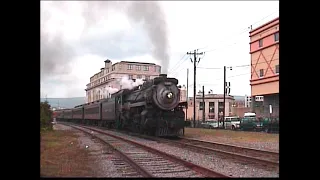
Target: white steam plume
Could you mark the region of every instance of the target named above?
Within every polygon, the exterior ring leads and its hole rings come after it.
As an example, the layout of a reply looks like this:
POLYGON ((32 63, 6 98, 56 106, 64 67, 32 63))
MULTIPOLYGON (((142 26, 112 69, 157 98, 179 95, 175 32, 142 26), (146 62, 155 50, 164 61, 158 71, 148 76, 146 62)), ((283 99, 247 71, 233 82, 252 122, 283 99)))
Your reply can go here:
MULTIPOLYGON (((136 79, 136 81, 135 82, 127 77, 129 76, 125 76, 119 81, 121 89, 132 89, 137 86, 141 85, 145 82, 141 79, 136 79)), ((105 97, 103 98, 110 98, 112 94, 113 94, 119 91, 119 89, 108 86, 104 88, 100 88, 96 90, 100 92, 98 93, 101 94, 105 97)))
POLYGON ((141 85, 145 82, 141 79, 136 79, 135 83, 133 80, 132 80, 127 77, 129 76, 124 76, 120 81, 120 85, 122 89, 132 89, 137 86, 141 85))
POLYGON ((112 94, 117 92, 118 90, 119 92, 119 89, 110 87, 110 86, 106 87, 105 88, 103 91, 104 98, 110 98, 112 94))

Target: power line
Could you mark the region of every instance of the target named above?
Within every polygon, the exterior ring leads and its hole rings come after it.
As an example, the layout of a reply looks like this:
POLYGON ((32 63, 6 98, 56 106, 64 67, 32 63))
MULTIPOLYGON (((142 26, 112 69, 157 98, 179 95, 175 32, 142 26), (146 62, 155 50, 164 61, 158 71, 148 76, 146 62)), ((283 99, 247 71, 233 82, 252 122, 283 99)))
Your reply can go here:
MULTIPOLYGON (((234 35, 230 36, 225 36, 228 37, 237 37, 241 35, 246 32, 251 32, 249 31, 253 29, 251 29, 252 27, 252 26, 264 20, 272 15, 277 12, 279 12, 279 9, 277 9, 277 10, 268 15, 264 17, 258 21, 257 21, 249 26, 250 27, 245 28, 242 30, 241 31, 238 35, 238 33, 234 35)), ((215 48, 210 50, 204 51, 207 52, 211 52, 216 50, 220 48, 215 48)), ((234 42, 230 44, 225 47, 230 46, 237 44, 237 42, 234 42)), ((225 42, 227 41, 220 41, 217 43, 225 42)), ((209 45, 205 46, 208 47, 208 46, 209 45)))
POLYGON ((169 73, 170 72, 175 69, 176 69, 176 66, 180 64, 183 60, 186 60, 184 59, 186 55, 185 53, 178 62, 168 71, 168 75, 169 73))
MULTIPOLYGON (((264 17, 258 21, 257 21, 250 26, 240 31, 240 33, 236 33, 235 35, 227 36, 225 37, 237 37, 246 32, 248 32, 253 29, 248 29, 253 27, 252 26, 264 20, 269 17, 275 13, 279 11, 279 9, 277 9, 277 10, 270 14, 264 17)), ((181 65, 185 63, 185 60, 183 63, 182 61, 186 54, 185 53, 177 64, 169 71, 171 75, 171 71, 175 70, 177 66, 180 64, 180 67, 184 68, 181 65)), ((232 46, 238 43, 239 42, 234 42, 232 43, 227 45, 223 47, 222 48, 226 48, 227 47, 232 46)), ((217 48, 215 48, 210 50, 204 51, 207 52, 211 52, 216 50, 221 49, 221 47, 217 48)), ((223 69, 221 68, 204 68, 198 67, 201 69, 223 69)), ((204 49, 210 46, 208 44, 207 46, 200 48, 196 49, 198 50, 200 49, 204 49)), ((172 75, 178 75, 176 74, 181 72, 179 71, 177 71, 176 69, 176 72, 172 75)), ((241 65, 244 66, 251 66, 249 65, 241 65)), ((221 42, 227 42, 225 41, 218 41, 221 42)), ((242 67, 240 66, 234 66, 237 67, 242 67)), ((260 64, 259 62, 258 64, 260 64)))
MULTIPOLYGON (((258 64, 270 63, 270 61, 268 62, 262 62, 256 63, 249 65, 251 64, 240 65, 236 66, 232 66, 232 68, 247 67, 258 64)), ((210 67, 198 67, 196 68, 203 69, 222 69, 224 68, 210 67)), ((275 58, 277 59, 273 59, 272 62, 279 60, 279 58, 275 58)), ((267 57, 266 55, 265 57, 267 57)))

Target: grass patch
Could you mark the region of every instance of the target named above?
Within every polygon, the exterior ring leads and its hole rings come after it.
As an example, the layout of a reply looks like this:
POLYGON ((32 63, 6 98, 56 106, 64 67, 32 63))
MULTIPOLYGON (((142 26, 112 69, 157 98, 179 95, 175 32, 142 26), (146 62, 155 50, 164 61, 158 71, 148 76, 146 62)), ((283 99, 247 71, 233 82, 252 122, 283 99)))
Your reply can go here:
POLYGON ((279 140, 279 134, 271 134, 260 132, 256 132, 236 131, 229 130, 213 129, 192 128, 185 128, 185 136, 191 138, 196 138, 205 136, 218 137, 226 138, 239 142, 278 142, 279 140))
POLYGON ((89 165, 88 152, 84 149, 80 149, 78 142, 78 137, 74 132, 70 131, 60 131, 56 130, 52 131, 41 131, 41 160, 40 164, 41 168, 41 177, 69 177, 90 176, 94 176, 89 165))

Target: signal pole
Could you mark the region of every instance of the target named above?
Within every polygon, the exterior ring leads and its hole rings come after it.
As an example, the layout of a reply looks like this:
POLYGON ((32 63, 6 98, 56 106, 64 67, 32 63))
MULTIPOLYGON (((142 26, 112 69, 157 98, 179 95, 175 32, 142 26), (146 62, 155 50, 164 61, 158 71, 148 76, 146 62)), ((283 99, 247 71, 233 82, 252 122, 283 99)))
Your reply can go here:
POLYGON ((205 52, 198 53, 197 51, 199 50, 194 50, 194 52, 193 53, 189 52, 187 52, 187 55, 194 55, 194 59, 193 62, 191 57, 190 59, 192 60, 190 61, 194 63, 194 85, 193 100, 194 109, 192 110, 194 111, 193 113, 194 129, 195 127, 196 110, 196 63, 200 61, 200 57, 198 61, 197 60, 197 55, 203 55, 204 53, 205 52))
POLYGON ((205 97, 204 86, 202 86, 202 95, 203 99, 202 97, 203 106, 203 110, 202 108, 203 116, 202 114, 203 118, 203 122, 205 122, 205 97))
POLYGON ((224 80, 223 85, 224 89, 223 100, 223 129, 225 129, 225 101, 226 87, 226 66, 224 66, 224 80))
POLYGON ((186 120, 187 122, 188 108, 188 92, 189 82, 188 84, 189 80, 188 81, 189 73, 189 69, 187 69, 187 85, 186 96, 187 100, 186 98, 187 103, 186 110, 186 120))
POLYGON ((231 71, 232 69, 231 65, 230 67, 229 67, 224 66, 224 83, 223 88, 224 86, 224 91, 223 100, 224 98, 223 105, 223 128, 225 128, 225 103, 226 105, 225 101, 225 97, 227 93, 226 90, 227 92, 227 88, 228 86, 228 96, 230 92, 230 83, 229 81, 227 86, 226 78, 226 69, 229 68, 231 71))

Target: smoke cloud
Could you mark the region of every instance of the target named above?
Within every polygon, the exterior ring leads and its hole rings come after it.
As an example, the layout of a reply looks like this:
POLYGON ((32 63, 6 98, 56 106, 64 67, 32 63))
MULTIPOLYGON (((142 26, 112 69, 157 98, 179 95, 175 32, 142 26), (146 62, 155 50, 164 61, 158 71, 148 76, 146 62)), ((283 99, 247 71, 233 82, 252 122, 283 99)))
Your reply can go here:
POLYGON ((167 26, 165 18, 164 13, 157 1, 143 1, 139 2, 135 1, 129 7, 127 12, 128 18, 136 22, 142 22, 144 27, 153 46, 152 54, 154 58, 160 62, 162 67, 163 73, 167 74, 168 72, 169 59, 167 26))
POLYGON ((61 36, 57 35, 52 38, 50 41, 50 37, 45 33, 41 33, 41 44, 40 49, 41 55, 40 53, 41 61, 41 78, 45 78, 51 75, 61 74, 68 74, 70 71, 70 63, 69 65, 71 59, 74 55, 74 51, 66 44, 61 36))
POLYGON ((153 58, 160 62, 161 68, 163 72, 167 74, 170 57, 169 54, 168 40, 167 25, 165 18, 164 13, 161 7, 157 1, 136 1, 128 2, 120 1, 122 2, 110 1, 89 1, 85 3, 85 7, 83 13, 86 23, 86 27, 90 27, 101 19, 103 14, 108 10, 112 9, 124 13, 131 22, 137 23, 141 23, 147 34, 150 41, 152 45, 152 54, 153 58))
MULTIPOLYGON (((131 1, 133 2, 123 1, 119 2, 115 1, 81 1, 82 9, 82 15, 85 21, 83 33, 84 35, 87 31, 87 30, 97 24, 100 20, 108 18, 108 10, 112 16, 112 11, 123 13, 133 23, 142 25, 152 45, 152 56, 161 64, 163 73, 167 73, 169 62, 167 25, 165 19, 164 13, 159 3, 155 1, 145 2, 146 1, 141 2, 131 1)), ((70 74, 70 64, 74 57, 77 55, 75 50, 64 40, 63 33, 59 32, 54 35, 47 33, 45 28, 47 23, 49 22, 52 15, 45 11, 45 8, 42 8, 41 17, 41 78, 44 79, 51 76, 65 74, 70 74)), ((70 2, 53 2, 50 6, 58 8, 64 12, 69 6, 73 6, 70 2)), ((110 42, 102 42, 106 44, 110 42)))
POLYGON ((41 32, 40 36, 41 38, 40 43, 41 41, 40 47, 41 69, 41 78, 45 79, 47 77, 53 75, 60 74, 67 74, 70 72, 69 65, 70 59, 74 56, 74 52, 70 46, 65 42, 63 38, 63 34, 59 31, 54 34, 48 32, 47 24, 51 18, 51 14, 43 10, 41 13, 41 32))

